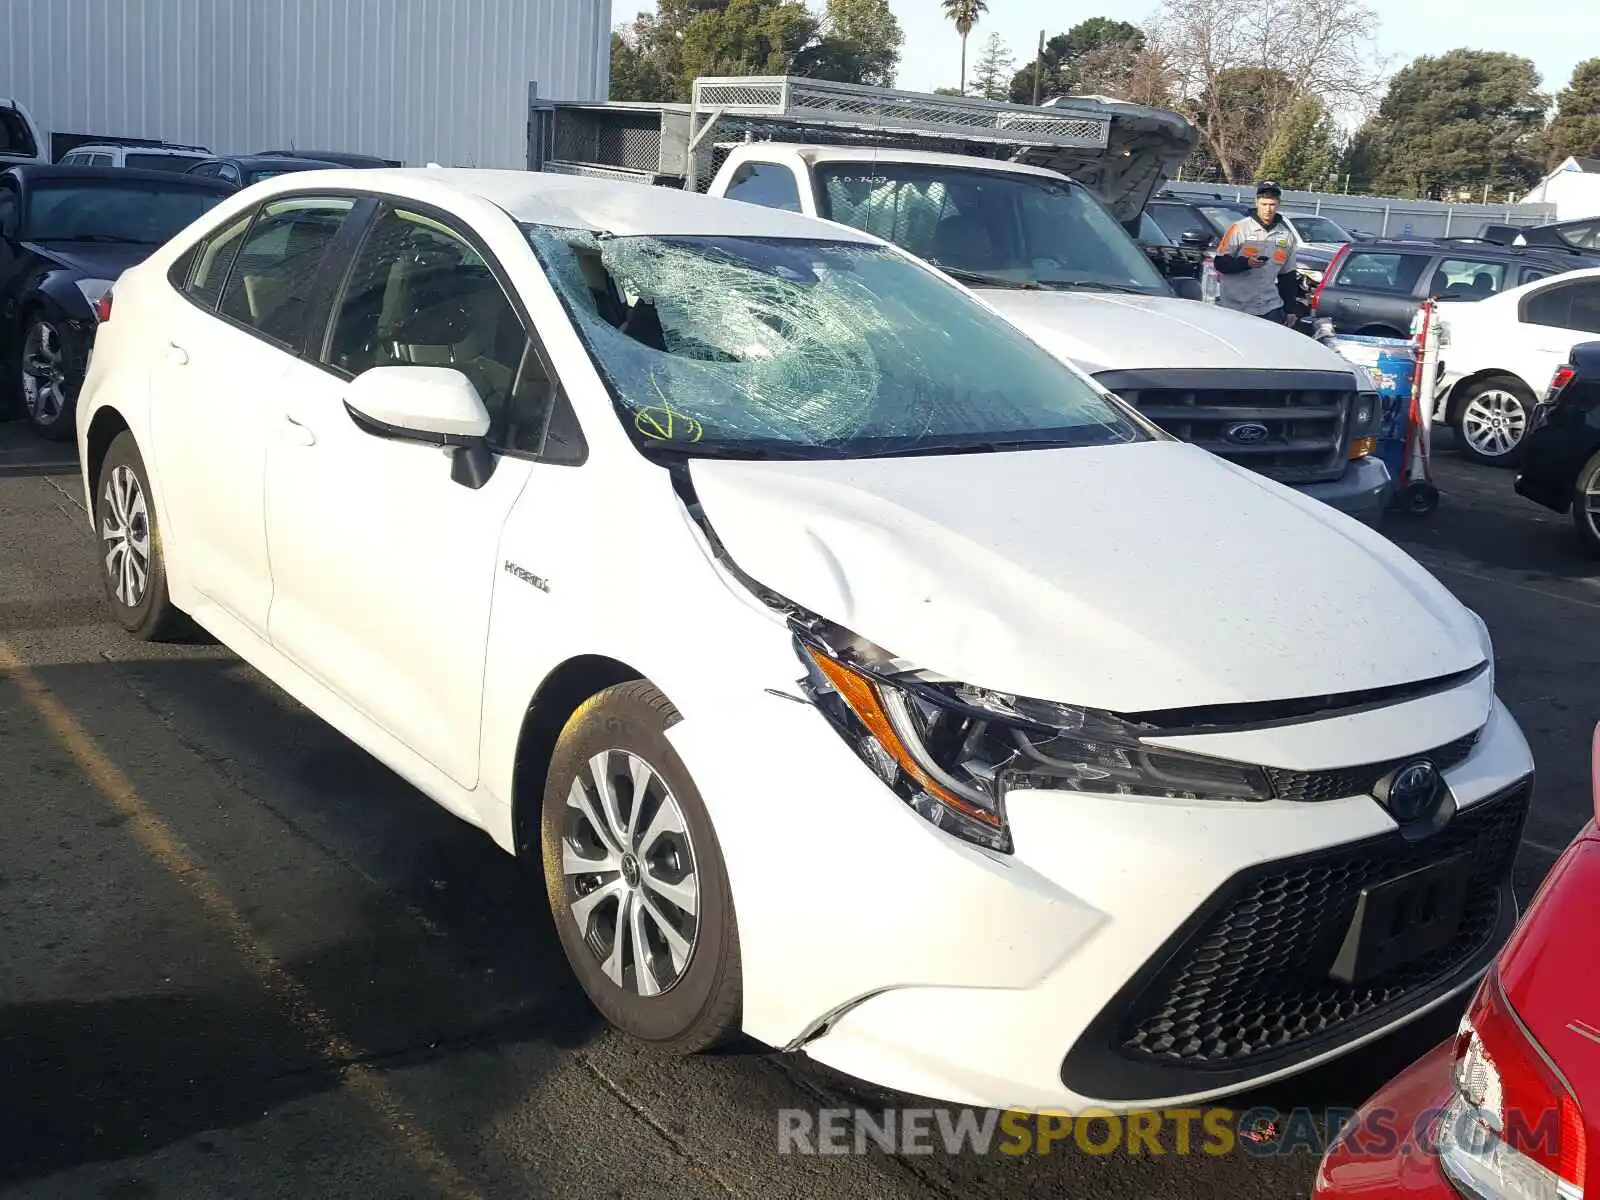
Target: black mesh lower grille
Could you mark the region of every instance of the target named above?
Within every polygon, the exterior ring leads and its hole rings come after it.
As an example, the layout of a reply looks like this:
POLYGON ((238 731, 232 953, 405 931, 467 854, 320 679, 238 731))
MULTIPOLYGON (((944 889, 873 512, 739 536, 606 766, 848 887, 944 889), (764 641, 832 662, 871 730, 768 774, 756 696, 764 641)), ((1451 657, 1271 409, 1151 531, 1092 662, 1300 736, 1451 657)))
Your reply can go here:
POLYGON ((1245 871, 1229 882, 1110 1004, 1085 1033, 1063 1064, 1062 1079, 1081 1094, 1110 1100, 1190 1093, 1247 1079, 1311 1057, 1409 1011, 1488 961, 1515 916, 1507 885, 1532 790, 1531 778, 1508 792, 1469 807, 1433 836, 1413 841, 1397 833, 1245 871), (1462 854, 1469 856, 1471 880, 1463 920, 1452 942, 1353 987, 1329 976, 1363 888, 1462 854))
POLYGON ((1457 766, 1469 756, 1479 737, 1479 730, 1431 751, 1384 762, 1339 769, 1308 772, 1266 768, 1274 793, 1280 799, 1302 802, 1319 802, 1370 794, 1381 779, 1398 766, 1421 759, 1430 759, 1440 771, 1447 771, 1457 766))

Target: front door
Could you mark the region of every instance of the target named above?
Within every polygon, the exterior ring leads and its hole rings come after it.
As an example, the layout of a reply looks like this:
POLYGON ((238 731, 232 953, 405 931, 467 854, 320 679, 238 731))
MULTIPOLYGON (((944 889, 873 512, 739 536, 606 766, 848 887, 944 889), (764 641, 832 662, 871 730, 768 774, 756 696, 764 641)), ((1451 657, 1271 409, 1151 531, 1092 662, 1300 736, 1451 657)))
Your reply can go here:
POLYGON ((264 516, 264 489, 269 416, 304 340, 322 258, 354 203, 350 199, 297 197, 276 201, 232 224, 198 249, 180 294, 169 298, 153 386, 152 428, 169 526, 169 541, 178 572, 201 596, 193 616, 203 622, 211 605, 264 638, 272 590, 264 516))
POLYGON ((550 470, 524 457, 499 452, 487 484, 475 489, 453 481, 449 452, 433 446, 379 436, 358 426, 343 405, 349 381, 375 366, 451 365, 470 378, 492 414, 491 443, 514 447, 521 417, 550 390, 522 321, 484 256, 460 232, 432 216, 397 208, 383 208, 359 248, 338 300, 321 366, 307 365, 284 392, 278 432, 268 446, 266 528, 275 584, 268 631, 275 648, 465 789, 477 781, 481 699, 491 597, 499 566, 499 541, 506 519, 533 471, 550 470))

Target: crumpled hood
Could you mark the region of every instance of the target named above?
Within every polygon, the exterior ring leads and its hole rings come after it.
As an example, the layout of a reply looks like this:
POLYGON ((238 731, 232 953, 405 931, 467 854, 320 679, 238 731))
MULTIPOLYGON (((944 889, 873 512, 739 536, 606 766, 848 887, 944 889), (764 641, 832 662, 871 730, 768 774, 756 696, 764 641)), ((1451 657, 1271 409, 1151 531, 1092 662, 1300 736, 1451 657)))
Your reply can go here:
POLYGON ((1028 291, 1008 289, 976 289, 985 300, 1054 354, 1092 374, 1107 370, 1232 368, 1351 372, 1351 363, 1313 339, 1291 329, 1212 304, 1174 298, 1100 292, 1028 291))
POLYGON ((1184 443, 1160 441, 1115 447, 816 462, 693 460, 692 481, 713 529, 737 567, 773 591, 929 671, 999 691, 1123 712, 1316 696, 1418 681, 1472 668, 1484 659, 1475 620, 1446 589, 1388 540, 1325 506, 1184 443))

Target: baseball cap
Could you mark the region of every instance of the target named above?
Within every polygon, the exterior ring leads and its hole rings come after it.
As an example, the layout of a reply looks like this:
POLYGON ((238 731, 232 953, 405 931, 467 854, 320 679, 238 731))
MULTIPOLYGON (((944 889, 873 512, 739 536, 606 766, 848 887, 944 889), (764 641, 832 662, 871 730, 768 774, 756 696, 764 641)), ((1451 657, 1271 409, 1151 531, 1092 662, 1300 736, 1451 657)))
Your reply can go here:
POLYGON ((1276 198, 1281 198, 1281 188, 1277 182, 1268 180, 1259 183, 1256 190, 1257 197, 1265 196, 1276 198))

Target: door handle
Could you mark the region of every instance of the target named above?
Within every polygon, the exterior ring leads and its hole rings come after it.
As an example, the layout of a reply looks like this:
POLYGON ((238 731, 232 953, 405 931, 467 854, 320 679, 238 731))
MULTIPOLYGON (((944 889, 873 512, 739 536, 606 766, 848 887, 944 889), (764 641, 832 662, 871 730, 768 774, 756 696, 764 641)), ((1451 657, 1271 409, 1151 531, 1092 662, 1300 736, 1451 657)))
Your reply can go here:
POLYGON ((171 361, 177 365, 184 365, 188 363, 189 359, 188 352, 176 342, 169 341, 169 347, 168 356, 171 361))
POLYGON ((284 419, 286 423, 286 437, 293 444, 304 446, 310 446, 316 443, 314 431, 288 414, 284 414, 284 419))

